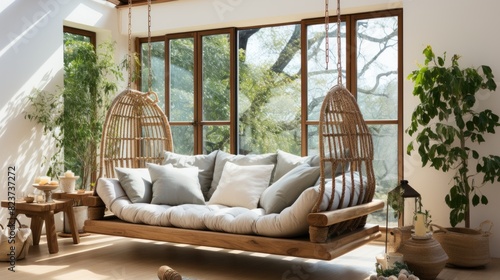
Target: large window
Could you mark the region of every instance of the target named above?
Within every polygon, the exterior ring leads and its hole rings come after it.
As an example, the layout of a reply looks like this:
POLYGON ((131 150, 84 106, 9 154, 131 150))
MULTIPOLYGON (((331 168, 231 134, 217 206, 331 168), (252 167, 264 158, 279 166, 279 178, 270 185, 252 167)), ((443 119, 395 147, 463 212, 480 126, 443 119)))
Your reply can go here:
MULTIPOLYGON (((64 59, 65 71, 67 66, 71 64, 73 60, 77 55, 72 55, 75 46, 79 46, 78 42, 85 44, 91 44, 95 51, 96 47, 96 33, 91 31, 65 26, 64 25, 63 30, 64 59), (67 46, 71 46, 68 51, 67 46)), ((72 170, 81 173, 83 167, 82 160, 83 156, 77 142, 66 139, 71 139, 76 133, 73 128, 74 123, 66 119, 63 127, 63 131, 67 132, 63 144, 67 148, 63 149, 64 157, 64 170, 72 170), (68 133, 68 131, 73 132, 75 133, 68 133)), ((79 98, 77 105, 73 102, 75 98, 69 100, 65 97, 64 102, 64 108, 65 114, 70 114, 74 116, 74 112, 82 108, 82 102, 79 98)), ((97 169, 91 169, 88 175, 90 175, 90 182, 97 182, 97 169)), ((91 166, 97 166, 97 158, 92 156, 88 165, 91 166)), ((67 84, 67 73, 65 73, 65 87, 67 84)), ((88 182, 87 180, 83 180, 83 176, 78 182, 88 182)))
MULTIPOLYGON (((217 149, 240 154, 275 152, 278 148, 299 155, 317 154, 318 139, 317 135, 319 110, 326 92, 337 83, 337 30, 336 17, 331 17, 329 28, 329 64, 326 68, 326 41, 324 19, 310 19, 295 23, 239 29, 227 29, 166 35, 164 43, 165 53, 165 109, 172 126, 175 152, 190 154, 207 153, 217 149)), ((355 97, 373 135, 375 154, 374 164, 378 186, 377 193, 384 194, 397 185, 398 179, 402 177, 402 51, 402 9, 341 16, 341 54, 343 83, 355 97)))

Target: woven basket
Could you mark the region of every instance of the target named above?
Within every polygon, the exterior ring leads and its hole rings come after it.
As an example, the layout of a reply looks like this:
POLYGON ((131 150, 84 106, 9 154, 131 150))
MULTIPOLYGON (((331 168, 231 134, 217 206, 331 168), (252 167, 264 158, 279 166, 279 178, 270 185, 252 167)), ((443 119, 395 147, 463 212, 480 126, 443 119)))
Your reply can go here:
POLYGON ((24 259, 28 253, 30 245, 32 244, 32 236, 31 229, 25 225, 22 225, 16 218, 19 227, 15 229, 15 243, 9 243, 10 233, 10 227, 5 227, 0 224, 0 228, 2 229, 0 240, 0 261, 11 261, 14 259, 12 255, 14 251, 15 251, 15 260, 24 259), (14 245, 15 250, 10 250, 14 245))
POLYGON ((439 242, 449 257, 448 264, 449 264, 461 267, 478 267, 487 265, 490 261, 489 240, 492 225, 490 221, 486 221, 481 224, 480 229, 460 228, 444 228, 434 224, 432 225, 434 238, 439 242), (488 224, 490 225, 489 229, 485 231, 481 228, 488 224), (434 230, 434 226, 438 228, 438 230, 434 230))

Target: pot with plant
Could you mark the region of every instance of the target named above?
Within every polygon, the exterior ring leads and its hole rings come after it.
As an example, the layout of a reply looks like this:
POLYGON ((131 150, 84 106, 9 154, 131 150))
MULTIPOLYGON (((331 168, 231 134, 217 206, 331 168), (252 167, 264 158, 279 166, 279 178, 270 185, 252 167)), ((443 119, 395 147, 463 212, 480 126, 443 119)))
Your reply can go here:
POLYGON ((414 82, 413 95, 419 98, 420 103, 412 114, 410 127, 405 131, 415 139, 407 146, 407 154, 417 151, 421 158, 422 166, 428 165, 443 172, 453 172, 453 179, 449 192, 444 199, 450 210, 449 218, 452 228, 437 232, 433 235, 443 246, 449 257, 449 264, 472 267, 484 265, 489 262, 489 241, 487 236, 478 230, 470 229, 470 207, 488 203, 488 199, 481 191, 481 187, 500 180, 500 157, 495 155, 480 155, 476 147, 485 141, 484 134, 494 134, 496 127, 500 125, 499 116, 488 109, 477 111, 477 95, 485 90, 495 91, 496 85, 491 68, 484 65, 478 68, 460 68, 458 61, 460 57, 456 55, 452 56, 450 66, 446 66, 446 53, 441 57, 435 55, 430 45, 423 50, 425 63, 407 77, 414 82), (460 222, 465 222, 465 228, 456 227, 460 222), (460 241, 453 240, 458 236, 460 241))
POLYGON ((65 38, 64 57, 64 87, 54 92, 46 92, 37 90, 28 98, 31 102, 31 110, 25 113, 25 117, 44 126, 44 132, 50 135, 55 141, 56 152, 48 159, 49 165, 47 175, 54 178, 62 175, 63 168, 74 170, 79 176, 76 189, 87 189, 95 183, 98 166, 97 153, 99 149, 102 126, 110 100, 111 95, 115 93, 117 88, 117 81, 122 79, 122 74, 120 68, 114 61, 114 44, 107 42, 100 44, 96 50, 91 43, 65 38))

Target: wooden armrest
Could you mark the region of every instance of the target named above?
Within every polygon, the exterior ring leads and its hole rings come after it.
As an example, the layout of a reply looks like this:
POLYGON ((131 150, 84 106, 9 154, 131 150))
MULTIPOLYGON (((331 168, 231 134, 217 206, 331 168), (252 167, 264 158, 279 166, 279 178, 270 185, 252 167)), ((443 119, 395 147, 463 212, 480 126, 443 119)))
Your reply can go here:
POLYGON ((307 220, 310 226, 324 227, 348 220, 360 217, 382 209, 383 209, 385 203, 381 200, 374 200, 368 203, 341 209, 334 210, 315 213, 309 213, 307 220))
POLYGON ((104 202, 102 200, 99 196, 86 196, 88 197, 84 197, 82 203, 86 206, 94 206, 92 207, 101 206, 105 206, 104 202))

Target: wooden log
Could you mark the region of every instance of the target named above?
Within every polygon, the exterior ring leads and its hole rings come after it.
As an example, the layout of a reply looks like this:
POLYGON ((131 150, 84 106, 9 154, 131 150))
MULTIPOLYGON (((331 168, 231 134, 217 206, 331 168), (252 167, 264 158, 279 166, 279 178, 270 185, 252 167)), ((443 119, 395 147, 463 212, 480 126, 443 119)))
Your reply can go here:
POLYGON ((309 233, 310 241, 312 242, 319 243, 323 243, 327 241, 328 239, 328 237, 329 227, 322 227, 310 226, 309 229, 309 233))
POLYGON ((380 200, 374 200, 368 203, 350 207, 346 208, 309 214, 307 220, 310 226, 319 227, 324 227, 367 215, 373 212, 383 209, 384 205, 384 202, 380 200))
POLYGON ((162 265, 158 270, 157 275, 160 280, 182 280, 182 276, 176 271, 170 267, 166 265, 162 265))
POLYGON ((87 213, 88 211, 88 219, 93 220, 100 220, 104 218, 106 208, 103 206, 88 206, 87 213))
POLYGON ((99 196, 87 196, 82 199, 82 202, 84 206, 105 206, 104 202, 102 200, 99 196))

